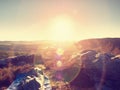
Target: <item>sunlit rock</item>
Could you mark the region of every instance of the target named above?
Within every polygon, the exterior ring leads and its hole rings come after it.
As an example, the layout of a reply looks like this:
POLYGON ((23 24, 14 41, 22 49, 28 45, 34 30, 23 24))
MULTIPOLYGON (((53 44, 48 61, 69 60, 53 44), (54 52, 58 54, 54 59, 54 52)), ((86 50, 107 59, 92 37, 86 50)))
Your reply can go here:
POLYGON ((50 81, 48 77, 43 73, 41 69, 37 68, 35 68, 33 69, 28 72, 19 74, 16 78, 16 80, 9 86, 7 90, 52 90, 50 83, 50 81))

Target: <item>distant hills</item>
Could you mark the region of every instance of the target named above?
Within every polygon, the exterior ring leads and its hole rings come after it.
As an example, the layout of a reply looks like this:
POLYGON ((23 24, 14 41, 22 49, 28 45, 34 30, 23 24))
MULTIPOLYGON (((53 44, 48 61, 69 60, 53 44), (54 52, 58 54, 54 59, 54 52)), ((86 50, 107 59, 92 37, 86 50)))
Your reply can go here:
POLYGON ((101 39, 89 39, 80 41, 77 43, 76 44, 77 48, 80 50, 93 50, 103 53, 110 53, 115 55, 120 54, 120 38, 103 38, 101 39))

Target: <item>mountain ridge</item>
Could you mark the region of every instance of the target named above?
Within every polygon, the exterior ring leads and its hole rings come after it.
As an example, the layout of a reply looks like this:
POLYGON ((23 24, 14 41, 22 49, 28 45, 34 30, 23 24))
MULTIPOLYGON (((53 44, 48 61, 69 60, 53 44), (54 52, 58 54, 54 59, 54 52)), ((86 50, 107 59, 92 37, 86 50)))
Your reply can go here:
POLYGON ((104 52, 109 53, 111 53, 115 55, 120 54, 120 38, 98 38, 94 39, 90 39, 82 40, 77 43, 76 42, 76 47, 80 50, 96 50, 96 51, 104 53, 104 52))

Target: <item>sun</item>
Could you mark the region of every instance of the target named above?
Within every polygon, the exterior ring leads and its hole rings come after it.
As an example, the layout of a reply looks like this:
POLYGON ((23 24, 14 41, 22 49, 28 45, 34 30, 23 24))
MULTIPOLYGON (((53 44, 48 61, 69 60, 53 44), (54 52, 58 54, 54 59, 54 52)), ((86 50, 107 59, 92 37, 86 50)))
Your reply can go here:
POLYGON ((69 40, 73 39, 74 35, 73 37, 74 33, 73 30, 74 32, 74 23, 71 17, 67 16, 58 16, 54 18, 51 23, 51 32, 52 30, 51 38, 52 40, 63 41, 69 40))

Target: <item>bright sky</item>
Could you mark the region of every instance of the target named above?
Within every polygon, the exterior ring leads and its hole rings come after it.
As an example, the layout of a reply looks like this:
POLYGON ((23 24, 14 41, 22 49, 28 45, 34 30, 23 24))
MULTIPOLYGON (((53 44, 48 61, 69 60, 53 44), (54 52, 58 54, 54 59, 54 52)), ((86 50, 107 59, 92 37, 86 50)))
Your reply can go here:
POLYGON ((120 35, 120 0, 0 0, 0 40, 51 40, 78 40, 90 38, 112 37, 119 37, 120 35))

